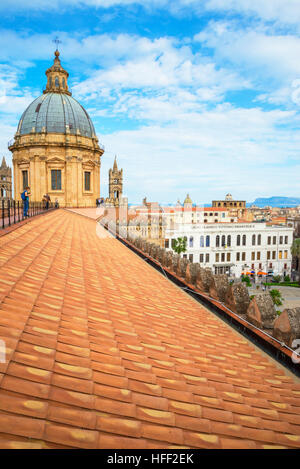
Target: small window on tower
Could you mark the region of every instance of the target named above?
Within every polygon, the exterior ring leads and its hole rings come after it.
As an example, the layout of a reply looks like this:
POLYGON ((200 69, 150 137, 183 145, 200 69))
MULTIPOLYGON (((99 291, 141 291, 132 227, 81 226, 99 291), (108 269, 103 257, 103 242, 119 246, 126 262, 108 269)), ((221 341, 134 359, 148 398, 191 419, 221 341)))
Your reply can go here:
POLYGON ((27 170, 23 170, 22 172, 22 176, 23 190, 28 186, 28 172, 27 170))
POLYGON ((58 88, 59 88, 59 80, 57 76, 55 79, 55 87, 58 88))
POLYGON ((65 78, 62 79, 63 88, 65 88, 65 78))
POLYGON ((85 183, 84 182, 85 191, 89 191, 91 190, 90 187, 90 174, 92 173, 85 171, 84 175, 84 179, 85 183))

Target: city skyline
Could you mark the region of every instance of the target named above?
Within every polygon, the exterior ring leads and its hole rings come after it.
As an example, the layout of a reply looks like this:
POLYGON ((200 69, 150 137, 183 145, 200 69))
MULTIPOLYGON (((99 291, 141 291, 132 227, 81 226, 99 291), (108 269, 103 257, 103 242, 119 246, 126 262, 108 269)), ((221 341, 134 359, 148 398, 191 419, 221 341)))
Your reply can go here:
POLYGON ((299 142, 300 67, 296 58, 300 49, 299 30, 300 6, 295 2, 253 2, 216 1, 194 2, 178 1, 176 7, 166 0, 147 2, 113 0, 102 2, 102 8, 97 1, 79 2, 74 0, 56 1, 49 5, 41 1, 9 4, 5 1, 1 3, 1 48, 0 143, 1 153, 11 163, 6 141, 12 138, 22 113, 30 102, 40 95, 46 84, 45 70, 51 65, 54 48, 53 39, 59 35, 62 65, 69 71, 72 94, 87 110, 94 123, 99 140, 105 147, 101 169, 101 197, 108 194, 108 172, 116 153, 119 167, 124 169, 124 194, 133 203, 139 203, 144 196, 161 203, 172 203, 189 192, 193 201, 202 204, 231 192, 234 197, 252 202, 256 197, 281 196, 299 196, 300 183, 294 177, 299 169, 299 142))

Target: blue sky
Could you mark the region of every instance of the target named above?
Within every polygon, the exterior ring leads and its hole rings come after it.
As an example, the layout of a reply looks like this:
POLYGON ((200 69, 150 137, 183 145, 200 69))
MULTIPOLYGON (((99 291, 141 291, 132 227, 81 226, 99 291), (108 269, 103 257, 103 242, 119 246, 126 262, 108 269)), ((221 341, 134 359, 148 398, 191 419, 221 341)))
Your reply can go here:
POLYGON ((131 202, 138 202, 146 195, 148 200, 168 203, 183 199, 188 191, 195 203, 205 203, 231 192, 235 197, 252 201, 257 197, 275 195, 300 197, 300 61, 300 0, 175 0, 13 0, 0 0, 0 151, 10 160, 6 142, 13 137, 22 112, 33 99, 40 95, 45 85, 45 70, 52 64, 54 47, 53 39, 57 34, 63 42, 60 46, 62 64, 70 73, 69 83, 74 96, 87 110, 93 120, 100 141, 106 149, 102 159, 101 196, 107 196, 107 175, 115 154, 124 170, 125 193, 131 202))

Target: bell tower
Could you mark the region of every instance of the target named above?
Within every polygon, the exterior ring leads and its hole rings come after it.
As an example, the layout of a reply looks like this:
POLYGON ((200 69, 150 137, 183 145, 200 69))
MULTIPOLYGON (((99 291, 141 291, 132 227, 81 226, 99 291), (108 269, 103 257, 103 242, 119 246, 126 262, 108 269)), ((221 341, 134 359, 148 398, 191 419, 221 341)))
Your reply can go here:
POLYGON ((122 200, 123 190, 123 169, 119 170, 117 165, 116 156, 115 158, 113 166, 113 167, 114 168, 109 170, 109 202, 114 204, 112 205, 119 205, 121 200, 122 200))

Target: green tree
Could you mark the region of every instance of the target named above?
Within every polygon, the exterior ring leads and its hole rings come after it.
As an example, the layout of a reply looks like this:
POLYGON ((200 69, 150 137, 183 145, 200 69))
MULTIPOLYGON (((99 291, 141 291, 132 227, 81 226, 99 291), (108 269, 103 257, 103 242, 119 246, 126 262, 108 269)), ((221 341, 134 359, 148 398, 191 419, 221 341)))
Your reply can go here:
POLYGON ((181 253, 186 252, 187 246, 187 239, 186 237, 182 238, 183 237, 179 237, 176 239, 172 240, 172 247, 175 252, 180 255, 181 253))
POLYGON ((283 299, 280 291, 276 289, 272 289, 271 291, 270 289, 270 294, 272 298, 273 302, 276 306, 279 306, 283 304, 282 301, 285 299, 283 299))
MULTIPOLYGON (((295 238, 291 247, 291 251, 293 258, 294 256, 297 260, 298 266, 298 271, 300 275, 300 238, 296 238, 296 240, 295 238)), ((300 278, 299 280, 299 285, 300 283, 300 278)))
POLYGON ((241 281, 246 283, 249 288, 251 286, 251 282, 250 278, 246 275, 247 276, 242 275, 241 281))

